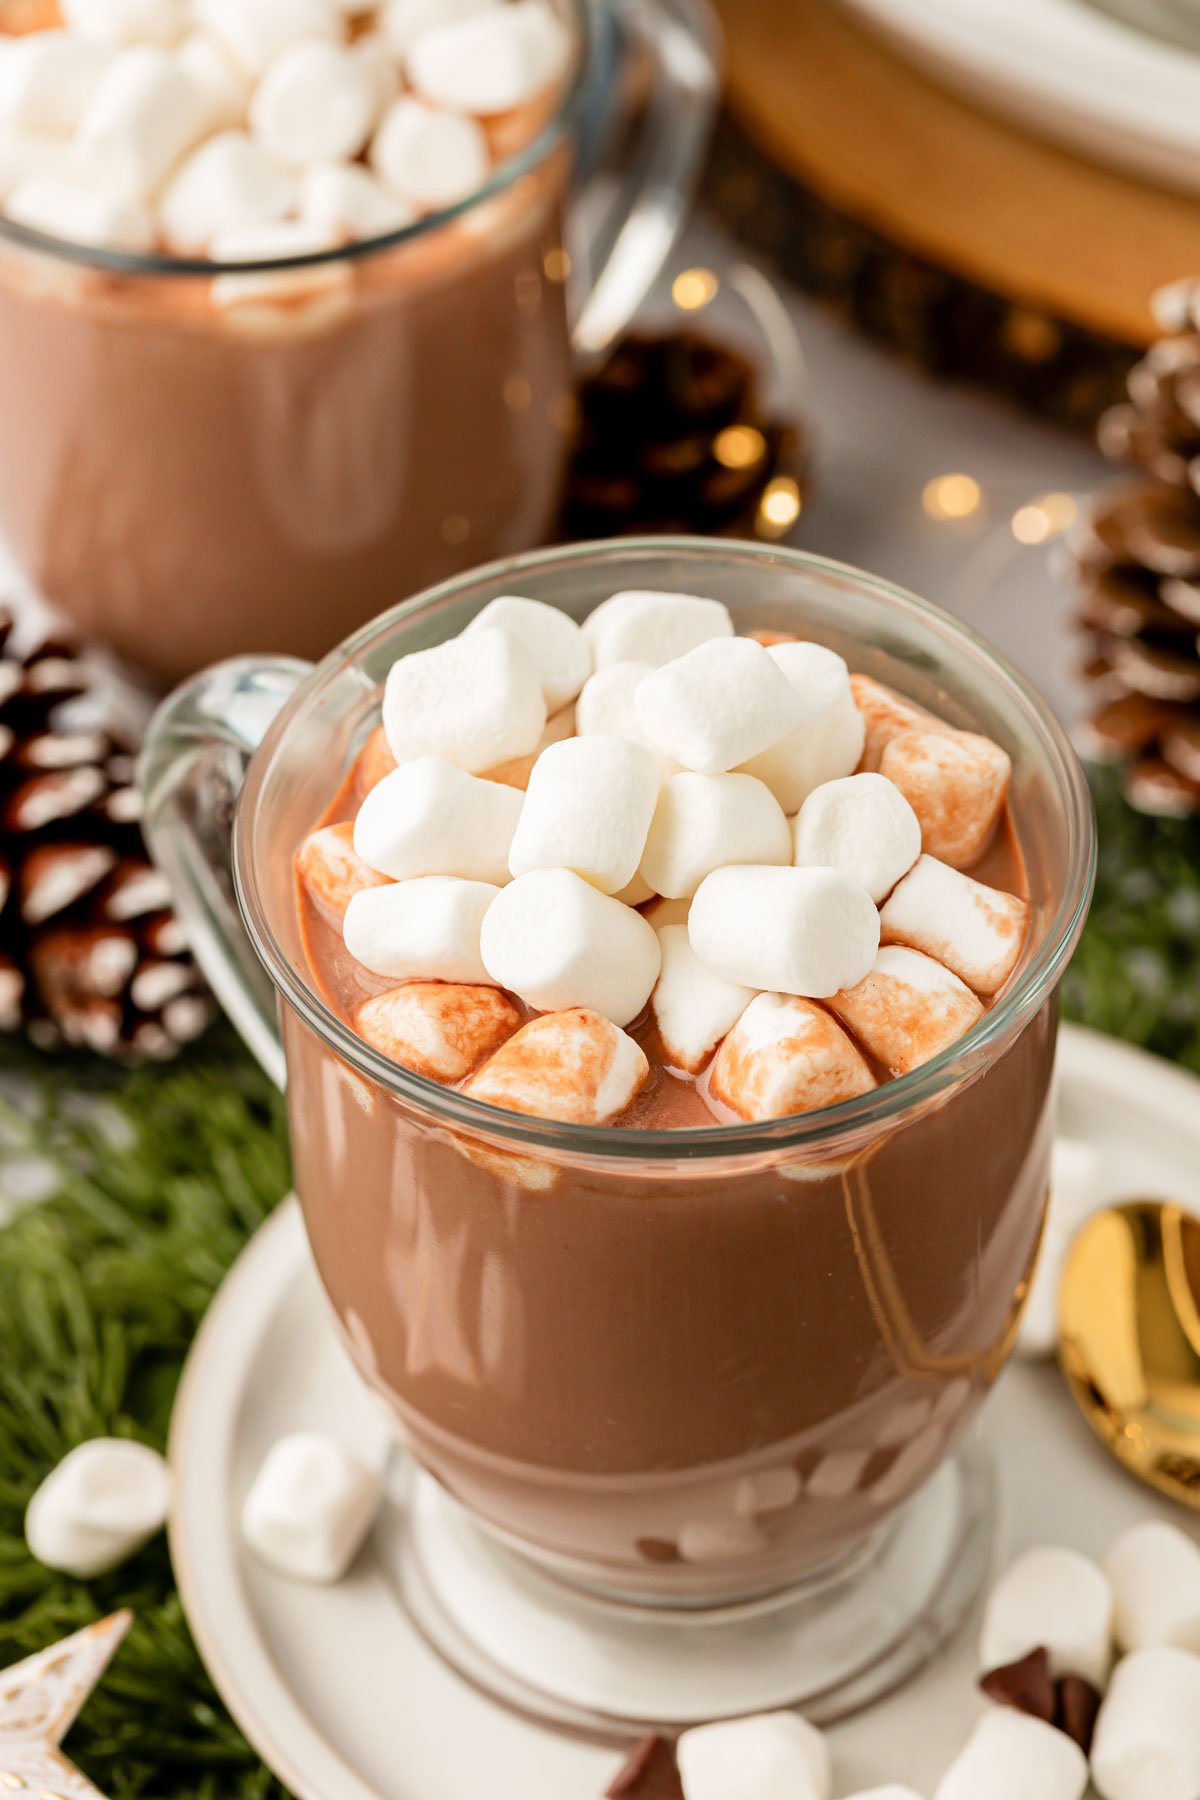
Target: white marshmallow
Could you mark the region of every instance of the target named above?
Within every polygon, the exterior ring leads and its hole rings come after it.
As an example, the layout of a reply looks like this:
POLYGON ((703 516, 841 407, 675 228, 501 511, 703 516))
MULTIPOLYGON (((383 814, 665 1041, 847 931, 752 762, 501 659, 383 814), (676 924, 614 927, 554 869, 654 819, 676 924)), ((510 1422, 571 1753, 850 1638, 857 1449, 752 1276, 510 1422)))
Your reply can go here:
POLYGON ((7 197, 5 212, 13 221, 65 242, 131 251, 148 251, 153 245, 153 228, 149 215, 140 204, 111 197, 64 175, 49 173, 33 175, 17 183, 7 197))
POLYGON ((709 1083, 712 1096, 742 1118, 761 1121, 815 1111, 870 1092, 877 1085, 864 1059, 836 1021, 818 1005, 790 996, 764 992, 754 999, 725 1038, 713 1062, 709 1083))
POLYGON ((450 206, 471 196, 485 183, 491 166, 486 136, 477 121, 454 114, 439 112, 406 95, 394 101, 385 114, 369 150, 372 167, 390 191, 412 206, 427 210, 450 206))
POLYGON ((495 0, 386 0, 379 15, 379 28, 396 57, 404 57, 421 34, 439 29, 455 21, 489 9, 495 0))
POLYGON ((377 117, 381 117, 384 111, 397 96, 401 87, 401 72, 393 52, 382 32, 374 30, 364 31, 354 37, 350 46, 351 52, 366 68, 375 93, 377 117))
POLYGON ((871 969, 879 946, 879 914, 866 891, 838 870, 735 866, 716 870, 702 882, 692 902, 688 923, 692 945, 701 961, 727 980, 760 989, 821 999, 858 984, 871 969))
POLYGON ((980 1639, 980 1668, 986 1672, 1014 1663, 1040 1647, 1048 1651, 1053 1678, 1076 1674, 1102 1690, 1107 1681, 1112 1657, 1113 1596, 1107 1577, 1095 1562, 1069 1549, 1041 1545, 1024 1553, 1013 1562, 992 1589, 985 1610, 980 1639))
POLYGON ((967 868, 977 861, 992 839, 1007 797, 1012 765, 1007 753, 989 738, 965 732, 952 733, 940 728, 899 733, 886 744, 880 762, 880 774, 893 782, 910 803, 919 821, 924 850, 955 868, 967 868))
POLYGON ((802 805, 795 821, 795 861, 798 866, 826 866, 840 869, 866 889, 876 903, 881 903, 922 852, 921 828, 913 808, 896 787, 880 774, 864 773, 829 781, 812 791, 802 805))
POLYGON ((524 801, 518 790, 474 776, 437 757, 422 757, 402 764, 371 789, 360 807, 354 826, 354 849, 369 867, 397 880, 436 875, 455 876, 501 886, 509 880, 508 858, 524 801))
POLYGON ((224 42, 238 65, 253 77, 258 77, 277 56, 290 45, 308 39, 339 41, 343 31, 338 9, 330 0, 193 0, 196 23, 224 42))
POLYGON ((643 729, 655 745, 685 767, 705 774, 731 770, 792 731, 800 712, 800 701, 768 651, 751 639, 709 640, 646 678, 636 690, 635 705, 643 729))
POLYGON ((599 670, 615 663, 641 662, 657 668, 671 662, 710 639, 733 637, 733 622, 725 605, 715 601, 684 594, 628 589, 613 595, 594 609, 583 622, 583 630, 592 642, 595 666, 599 670))
POLYGON ((982 1017, 982 1004, 959 978, 929 957, 901 946, 881 947, 869 974, 855 987, 832 996, 827 1004, 864 1047, 894 1075, 904 1074, 926 1062, 963 1036, 982 1017))
POLYGON ((653 745, 643 729, 637 713, 634 696, 642 680, 653 671, 648 662, 630 661, 612 663, 598 669, 586 682, 578 698, 576 728, 580 736, 600 733, 622 737, 648 748, 659 759, 661 780, 679 771, 679 765, 664 755, 653 745))
POLYGON ((70 1452, 43 1481, 30 1500, 25 1517, 25 1537, 32 1556, 46 1566, 87 1581, 114 1568, 134 1553, 165 1524, 169 1498, 169 1473, 164 1459, 155 1451, 131 1440, 103 1438, 83 1443, 70 1452))
POLYGON ((546 869, 570 869, 608 895, 626 887, 637 872, 659 792, 659 771, 652 753, 619 737, 595 735, 569 738, 544 750, 533 768, 511 848, 509 866, 515 877, 546 869))
POLYGON ((536 665, 549 714, 554 715, 578 696, 592 672, 592 648, 580 627, 568 613, 542 602, 514 596, 501 596, 488 603, 467 628, 467 632, 487 627, 508 630, 524 644, 536 665))
POLYGON ((546 724, 546 710, 535 666, 525 647, 505 631, 481 630, 400 658, 392 667, 386 681, 383 703, 383 723, 391 751, 399 764, 425 754, 437 755, 474 774, 533 751, 546 724))
POLYGON ((766 782, 788 815, 795 812, 813 789, 854 772, 862 752, 865 727, 854 701, 849 673, 843 658, 820 644, 791 642, 771 646, 768 652, 794 690, 802 709, 799 723, 787 735, 742 765, 741 771, 766 782))
POLYGON ((754 997, 753 989, 724 981, 701 964, 692 949, 685 923, 665 926, 658 931, 661 954, 661 973, 650 999, 667 1061, 673 1066, 696 1074, 754 997))
POLYGON ((622 1027, 642 1012, 660 971, 660 950, 657 935, 642 915, 599 890, 568 869, 541 870, 520 877, 499 891, 484 920, 481 941, 483 962, 489 978, 543 1012, 582 1007, 598 1012, 622 1027))
POLYGON ((796 1713, 783 1712, 718 1722, 684 1731, 677 1742, 677 1758, 686 1800, 829 1800, 832 1793, 832 1765, 828 1743, 819 1731, 796 1713))
POLYGON ((1119 1662, 1098 1716, 1092 1750, 1092 1777, 1103 1800, 1196 1800, 1200 1793, 1200 1658, 1174 1647, 1156 1647, 1136 1651, 1119 1662))
POLYGON ((151 43, 167 47, 177 42, 186 25, 186 8, 184 0, 59 0, 59 10, 69 31, 84 38, 112 44, 151 43))
POLYGON ((442 982, 411 981, 361 1004, 354 1013, 354 1028, 369 1043, 400 1064, 429 1079, 446 1084, 460 1083, 519 1029, 523 1016, 510 999, 493 987, 442 982))
POLYGON ((342 1445, 323 1434, 302 1431, 279 1440, 268 1453, 244 1500, 241 1525, 245 1542, 260 1560, 280 1573, 299 1580, 323 1584, 336 1582, 346 1572, 361 1546, 377 1514, 381 1496, 381 1481, 342 1445))
POLYGON ((221 234, 280 221, 291 207, 294 195, 292 180, 241 130, 228 130, 208 139, 185 160, 162 194, 159 213, 163 235, 172 249, 181 255, 198 255, 221 234))
POLYGON ((322 163, 305 170, 300 178, 300 212, 302 218, 333 237, 350 240, 364 240, 389 234, 411 225, 416 217, 414 210, 394 196, 364 167, 357 163, 322 163))
POLYGON ((937 1786, 934 1800, 1082 1800, 1088 1783, 1088 1764, 1082 1752, 1064 1732, 1015 1710, 997 1709, 981 1717, 963 1750, 937 1786))
POLYGON ((861 1790, 848 1797, 848 1800, 922 1800, 920 1796, 912 1789, 900 1784, 889 1783, 867 1790, 861 1790))
POLYGON ((701 775, 686 770, 670 778, 661 788, 644 850, 641 871, 653 891, 670 898, 691 898, 707 875, 721 866, 743 864, 784 865, 792 861, 790 828, 777 801, 762 783, 738 774, 701 775))
POLYGON ((69 134, 78 126, 108 66, 111 54, 106 46, 60 31, 49 31, 0 42, 0 118, 9 126, 34 133, 69 134))
POLYGON ((224 45, 209 34, 197 31, 188 35, 178 46, 176 58, 204 97, 207 129, 215 133, 242 125, 245 117, 250 88, 250 83, 244 72, 233 61, 224 45))
POLYGON ((376 82, 368 63, 347 46, 316 40, 290 44, 267 66, 249 103, 250 126, 267 154, 284 166, 299 168, 322 162, 354 159, 364 147, 376 123, 379 96, 376 82))
POLYGON ((1030 909, 1024 900, 982 884, 924 853, 881 909, 884 942, 904 944, 924 952, 950 969, 979 994, 990 997, 1004 985, 1016 966, 1023 947, 1030 909))
POLYGON ((878 771, 886 745, 900 733, 911 730, 953 729, 933 715, 873 678, 856 673, 850 676, 851 692, 864 723, 865 735, 861 764, 863 770, 878 771))
POLYGON ((203 90, 178 60, 158 47, 139 45, 121 51, 110 61, 81 120, 75 141, 90 178, 121 200, 144 202, 155 192, 176 163, 197 142, 209 125, 209 103, 203 90))
POLYGON ((343 937, 350 954, 372 973, 396 980, 420 978, 487 986, 490 978, 480 955, 480 933, 485 913, 501 890, 491 884, 448 877, 424 877, 360 891, 351 898, 344 917, 343 937))
POLYGON ((69 145, 59 138, 23 131, 0 122, 0 201, 6 201, 9 195, 23 183, 36 178, 55 177, 77 178, 69 145))
POLYGON ((1103 1557, 1103 1567, 1114 1590, 1116 1640, 1124 1652, 1168 1645, 1200 1655, 1200 1549, 1193 1539, 1171 1523, 1156 1520, 1142 1523, 1119 1536, 1103 1557))
POLYGON ((306 892, 327 918, 340 922, 354 894, 367 888, 383 885, 385 878, 374 871, 357 854, 353 845, 354 826, 348 821, 319 829, 304 840, 296 855, 296 873, 306 892))
MULTIPOLYGON (((1091 1144, 1059 1136, 1053 1143, 1048 1206, 1037 1264, 1018 1335, 1017 1353, 1027 1359, 1053 1356, 1058 1342, 1058 1304, 1062 1273, 1069 1249, 1084 1221, 1103 1205, 1100 1152, 1091 1144)), ((1200 1650, 1200 1632, 1195 1647, 1200 1650)))
POLYGON ((289 259, 322 255, 337 247, 331 234, 308 220, 285 219, 267 223, 220 230, 212 239, 206 252, 213 262, 226 265, 265 262, 279 263, 286 266, 242 273, 223 273, 213 280, 211 293, 214 304, 221 308, 293 306, 325 303, 347 292, 352 276, 344 263, 330 260, 288 268, 289 259))
POLYGON ((413 87, 432 102, 449 110, 488 116, 510 111, 532 100, 560 77, 568 60, 570 41, 564 24, 543 0, 515 0, 510 4, 496 5, 418 36, 407 53, 407 70, 413 87))
POLYGON ((514 1111, 564 1122, 599 1125, 615 1117, 630 1105, 650 1073, 647 1058, 636 1042, 607 1019, 593 1011, 573 1008, 530 1021, 505 1043, 465 1086, 470 1097, 514 1111))

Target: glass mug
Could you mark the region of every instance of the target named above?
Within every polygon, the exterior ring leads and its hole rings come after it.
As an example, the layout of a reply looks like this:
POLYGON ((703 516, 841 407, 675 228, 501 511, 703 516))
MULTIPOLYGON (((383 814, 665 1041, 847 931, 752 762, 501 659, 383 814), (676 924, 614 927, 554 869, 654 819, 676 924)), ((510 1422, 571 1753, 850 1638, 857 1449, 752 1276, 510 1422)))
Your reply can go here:
MULTIPOLYGON (((949 1459, 1009 1353, 1040 1240, 1047 1184, 1057 985, 1086 917, 1094 865, 1093 817, 1082 772, 1060 726, 1026 682, 962 625, 881 580, 792 551, 696 540, 647 540, 542 552, 484 568, 396 608, 311 669, 288 661, 239 659, 200 676, 159 709, 143 757, 147 833, 215 988, 254 1051, 288 1091, 295 1179, 317 1268, 353 1361, 390 1409, 403 1444, 454 1500, 455 1530, 429 1531, 434 1587, 471 1519, 505 1547, 506 1579, 536 1611, 575 1595, 601 1634, 671 1611, 726 1623, 754 1616, 781 1632, 780 1598, 840 1587, 816 1659, 827 1685, 841 1628, 848 1695, 895 1677, 879 1633, 927 1655, 939 1609, 965 1605, 987 1562, 980 1487, 934 1510, 899 1551, 906 1504, 949 1459), (563 1125, 496 1110, 394 1066, 327 1009, 306 977, 295 912, 291 858, 378 716, 378 687, 395 657, 457 634, 492 597, 517 591, 583 616, 603 596, 623 588, 674 589, 724 600, 738 625, 810 634, 949 719, 994 736, 1013 757, 1012 800, 1029 877, 1031 938, 1008 990, 965 1038, 912 1074, 819 1114, 753 1124, 647 1132, 563 1125), (855 1591, 865 1567, 876 1588, 865 1617, 855 1591), (922 1592, 896 1592, 934 1557, 922 1592)), ((514 1663, 512 1596, 494 1612, 507 1622, 492 1663, 514 1663)), ((485 1587, 476 1544, 465 1594, 485 1587)), ((763 1701, 757 1686, 729 1710, 763 1701)))
POLYGON ((165 684, 225 655, 263 649, 316 657, 394 601, 469 565, 544 542, 552 526, 572 424, 574 358, 596 358, 627 324, 667 257, 688 202, 708 135, 717 82, 716 54, 703 0, 558 0, 573 29, 575 64, 551 118, 472 198, 382 238, 272 264, 238 264, 237 275, 290 271, 310 282, 307 299, 224 309, 209 303, 214 264, 71 247, 0 218, 0 531, 23 573, 83 629, 165 684), (643 90, 638 150, 600 207, 599 183, 568 193, 575 148, 612 114, 618 73, 639 78, 643 90), (569 328, 566 280, 574 258, 577 319, 569 328))

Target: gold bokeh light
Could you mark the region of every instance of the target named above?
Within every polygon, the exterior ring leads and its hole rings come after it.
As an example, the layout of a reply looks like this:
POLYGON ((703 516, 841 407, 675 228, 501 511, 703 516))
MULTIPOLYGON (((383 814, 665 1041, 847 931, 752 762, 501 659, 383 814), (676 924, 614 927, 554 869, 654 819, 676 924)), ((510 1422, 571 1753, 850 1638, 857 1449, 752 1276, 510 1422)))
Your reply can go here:
POLYGON ((979 483, 969 475, 958 471, 937 476, 927 482, 922 493, 922 506, 929 517, 940 522, 966 519, 978 511, 982 503, 982 490, 979 483))
POLYGON ((759 532, 768 537, 781 537, 795 524, 802 510, 802 498, 798 482, 790 476, 780 476, 772 480, 764 490, 759 506, 759 532))
POLYGON ((717 434, 713 442, 713 455, 724 467, 736 470, 748 468, 761 460, 766 451, 766 442, 761 432, 752 426, 734 425, 725 428, 717 434))
POLYGON ((1030 546, 1042 544, 1060 535, 1071 527, 1078 515, 1078 504, 1071 494, 1053 491, 1018 509, 1011 519, 1011 531, 1018 542, 1030 546))
POLYGON ((719 278, 710 270, 702 268, 693 268, 681 272, 675 278, 672 285, 672 296, 675 303, 681 310, 694 311, 702 309, 712 301, 719 289, 719 278))

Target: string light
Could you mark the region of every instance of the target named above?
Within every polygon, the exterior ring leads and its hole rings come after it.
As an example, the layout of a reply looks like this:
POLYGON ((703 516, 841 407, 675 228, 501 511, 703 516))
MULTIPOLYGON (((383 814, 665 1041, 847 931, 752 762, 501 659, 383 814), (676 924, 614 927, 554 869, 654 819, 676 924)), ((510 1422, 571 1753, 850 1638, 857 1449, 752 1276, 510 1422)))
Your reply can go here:
POLYGON ((1064 493, 1050 493, 1016 510, 1011 521, 1011 531, 1018 542, 1030 546, 1042 544, 1068 530, 1078 515, 1078 504, 1071 495, 1064 493))
POLYGON ((713 300, 719 289, 719 278, 709 269, 693 268, 677 274, 672 285, 672 296, 676 306, 685 311, 696 311, 705 307, 713 300))
POLYGON ((928 516, 940 522, 965 519, 977 512, 982 502, 982 491, 978 482, 968 474, 957 472, 936 476, 926 483, 922 495, 922 505, 928 516))
POLYGON ((780 476, 771 481, 764 490, 759 506, 759 529, 762 536, 781 537, 794 525, 802 510, 802 499, 798 483, 791 476, 780 476))
POLYGON ((761 460, 766 450, 766 441, 761 432, 754 427, 742 425, 733 425, 725 428, 718 433, 713 442, 713 455, 724 467, 735 470, 749 468, 761 460))

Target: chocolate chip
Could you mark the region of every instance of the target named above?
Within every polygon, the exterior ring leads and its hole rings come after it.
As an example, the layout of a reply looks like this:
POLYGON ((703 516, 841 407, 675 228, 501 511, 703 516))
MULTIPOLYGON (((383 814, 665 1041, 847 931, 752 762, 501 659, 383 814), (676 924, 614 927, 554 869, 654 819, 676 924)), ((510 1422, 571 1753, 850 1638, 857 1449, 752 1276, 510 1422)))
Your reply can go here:
POLYGON ((979 1680, 980 1690, 997 1704, 1012 1707, 1045 1723, 1054 1724, 1056 1716, 1055 1686, 1051 1676, 1048 1651, 1039 1647, 1020 1660, 985 1673, 979 1680))
POLYGON ((661 1737, 651 1734, 636 1744, 625 1763, 605 1791, 606 1800, 684 1800, 684 1791, 676 1763, 674 1745, 661 1737))
POLYGON ((1100 1693, 1087 1679, 1074 1675, 1066 1675, 1057 1682, 1057 1705, 1055 1722, 1079 1747, 1085 1755, 1089 1756, 1102 1697, 1100 1693))

